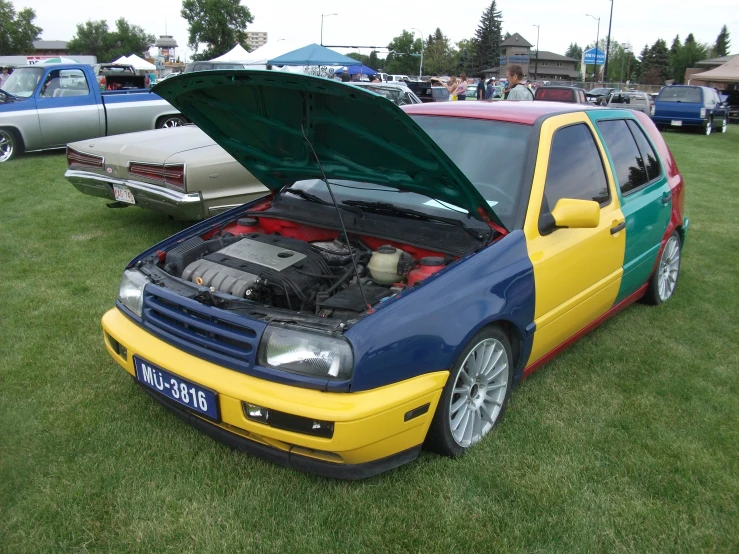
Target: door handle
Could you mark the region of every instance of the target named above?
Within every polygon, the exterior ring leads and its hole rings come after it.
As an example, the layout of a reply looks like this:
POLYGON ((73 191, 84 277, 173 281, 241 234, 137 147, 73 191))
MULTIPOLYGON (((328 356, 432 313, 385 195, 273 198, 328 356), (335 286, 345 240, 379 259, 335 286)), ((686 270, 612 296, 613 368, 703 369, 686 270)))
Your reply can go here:
POLYGON ((610 229, 610 234, 614 235, 625 228, 626 225, 624 220, 622 222, 615 226, 610 229))
POLYGON ((671 197, 671 193, 669 192, 665 192, 662 196, 662 202, 663 204, 667 204, 670 201, 671 197))

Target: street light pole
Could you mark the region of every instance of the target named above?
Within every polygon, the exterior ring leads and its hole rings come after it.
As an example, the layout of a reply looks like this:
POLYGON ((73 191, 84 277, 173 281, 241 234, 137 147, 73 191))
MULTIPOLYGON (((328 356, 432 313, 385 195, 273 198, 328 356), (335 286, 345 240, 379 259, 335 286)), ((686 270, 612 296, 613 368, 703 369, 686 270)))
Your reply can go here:
POLYGON ((321 27, 321 34, 320 45, 323 46, 323 22, 325 17, 333 16, 335 15, 339 15, 336 13, 332 13, 328 14, 322 14, 321 27))
POLYGON ((624 57, 622 59, 622 65, 620 79, 620 83, 623 84, 623 76, 624 62, 626 57, 630 57, 629 55, 631 50, 631 46, 630 43, 627 43, 623 45, 623 53, 624 57))
POLYGON ((607 73, 609 56, 609 52, 611 33, 611 29, 613 8, 614 0, 610 0, 611 2, 611 6, 609 20, 608 36, 607 41, 605 54, 604 71, 604 77, 607 81, 607 73))
POLYGON ((418 31, 421 37, 421 57, 419 69, 419 80, 422 76, 423 61, 424 51, 424 36, 423 32, 419 29, 415 28, 410 28, 413 30, 418 31))
POLYGON ((598 52, 599 30, 600 17, 597 17, 590 14, 585 15, 594 19, 598 21, 597 30, 596 40, 595 44, 594 69, 592 83, 594 87, 597 70, 598 52))
POLYGON ((539 37, 540 25, 535 24, 533 26, 537 27, 537 34, 536 51, 535 72, 537 80, 538 78, 538 65, 539 43, 539 37))

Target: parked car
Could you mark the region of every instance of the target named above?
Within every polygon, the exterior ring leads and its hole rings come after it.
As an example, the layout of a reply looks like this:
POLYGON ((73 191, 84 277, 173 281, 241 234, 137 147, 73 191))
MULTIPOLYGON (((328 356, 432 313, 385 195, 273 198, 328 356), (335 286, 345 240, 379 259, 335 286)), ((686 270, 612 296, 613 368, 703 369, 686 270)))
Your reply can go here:
POLYGON ((602 87, 598 88, 594 88, 589 91, 585 92, 586 99, 590 102, 596 104, 602 104, 607 102, 609 96, 613 93, 618 91, 618 89, 609 87, 602 87))
POLYGON ((475 84, 471 84, 467 86, 465 99, 467 100, 471 100, 476 101, 477 99, 477 85, 475 84))
POLYGON ((722 132, 727 132, 729 110, 727 104, 721 101, 716 90, 708 87, 679 85, 672 85, 663 88, 655 101, 652 114, 652 119, 659 129, 670 127, 689 127, 698 130, 706 135, 710 135, 715 127, 722 132))
POLYGON ((247 65, 242 63, 228 62, 204 61, 200 61, 196 62, 192 62, 186 65, 182 73, 187 73, 211 70, 221 70, 244 69, 248 69, 247 65))
POLYGON ((549 101, 575 103, 584 104, 588 103, 585 97, 585 91, 582 89, 574 87, 560 86, 542 86, 537 88, 534 94, 534 100, 541 101, 549 101))
POLYGON ((18 67, 4 84, 0 96, 0 162, 5 162, 24 152, 63 148, 70 142, 92 138, 183 124, 187 121, 178 111, 160 97, 146 89, 142 90, 100 91, 96 75, 91 66, 80 64, 56 64, 44 66, 18 67))
POLYGON ((739 90, 726 90, 721 95, 721 101, 728 106, 728 115, 729 119, 739 119, 739 90))
POLYGON ((352 85, 374 92, 383 96, 399 106, 404 105, 421 103, 421 101, 409 87, 396 83, 389 83, 353 82, 352 85))
POLYGON ((202 131, 194 125, 176 127, 75 142, 68 145, 66 178, 82 193, 114 201, 113 207, 137 206, 185 220, 200 220, 265 195, 268 191, 260 182, 202 131))
POLYGON ((408 83, 411 79, 406 75, 390 75, 381 73, 380 75, 384 77, 384 81, 388 82, 401 83, 399 84, 408 83))
POLYGON ((608 97, 607 106, 610 107, 631 109, 640 111, 650 116, 654 102, 652 98, 649 94, 642 92, 615 92, 608 97))
POLYGON ((417 97, 420 98, 421 102, 444 102, 449 101, 450 95, 448 89, 437 80, 438 85, 431 81, 412 81, 407 83, 407 87, 414 92, 417 97))
POLYGON ((212 437, 277 463, 333 477, 362 478, 394 468, 415 458, 423 445, 443 455, 459 456, 485 438, 504 413, 513 385, 585 333, 638 298, 657 305, 673 297, 689 220, 683 218, 683 181, 663 138, 645 114, 629 110, 599 110, 587 105, 534 102, 419 104, 400 108, 375 95, 316 77, 254 70, 248 83, 213 75, 184 77, 159 84, 155 90, 189 117, 272 191, 271 196, 225 212, 168 238, 133 259, 122 276, 117 304, 102 319, 107 351, 153 399, 212 437))

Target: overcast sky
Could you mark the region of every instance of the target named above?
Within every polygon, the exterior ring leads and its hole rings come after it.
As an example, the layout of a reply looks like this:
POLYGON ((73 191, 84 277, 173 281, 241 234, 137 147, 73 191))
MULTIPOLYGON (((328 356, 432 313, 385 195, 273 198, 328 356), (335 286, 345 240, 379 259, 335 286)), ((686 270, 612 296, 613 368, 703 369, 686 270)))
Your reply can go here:
MULTIPOLYGON (((324 20, 324 45, 385 46, 404 29, 418 28, 427 36, 438 27, 454 42, 471 37, 489 0, 427 0, 423 1, 381 0, 352 1, 345 0, 245 0, 255 20, 248 30, 269 32, 269 39, 290 39, 303 43, 320 42, 321 14, 338 13, 324 20)), ((731 34, 732 53, 739 53, 739 4, 734 0, 615 0, 611 37, 621 42, 630 42, 638 55, 645 43, 651 44, 658 38, 664 38, 669 46, 676 33, 683 39, 692 31, 698 41, 713 44, 722 24, 726 23, 731 34)), ((187 24, 180 16, 181 0, 128 0, 122 1, 76 0, 72 3, 55 0, 12 0, 17 10, 31 6, 37 13, 36 23, 43 28, 42 38, 48 40, 70 40, 75 33, 76 24, 88 20, 106 19, 112 27, 115 19, 122 17, 157 36, 165 33, 165 19, 168 32, 179 42, 181 57, 187 42, 187 24)), ((541 25, 539 49, 563 54, 571 41, 582 45, 595 40, 598 23, 585 13, 601 17, 600 37, 607 35, 610 2, 606 0, 575 1, 527 0, 523 1, 499 0, 498 7, 503 13, 503 31, 520 33, 532 44, 536 44, 536 23, 541 25)))

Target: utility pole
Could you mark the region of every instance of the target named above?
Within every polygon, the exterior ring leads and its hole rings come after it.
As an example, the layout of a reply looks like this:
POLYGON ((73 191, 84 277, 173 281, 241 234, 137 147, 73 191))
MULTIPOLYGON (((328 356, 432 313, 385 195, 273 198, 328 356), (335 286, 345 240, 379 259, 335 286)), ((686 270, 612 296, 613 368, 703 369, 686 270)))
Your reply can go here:
POLYGON ((321 32, 320 45, 323 46, 323 26, 324 18, 327 17, 331 16, 338 15, 337 13, 332 13, 328 14, 322 14, 321 27, 321 32))
POLYGON ((537 34, 536 51, 535 72, 534 72, 537 77, 536 77, 538 80, 538 67, 539 41, 539 37, 540 25, 535 24, 533 26, 537 27, 537 34))
POLYGON ((598 63, 598 49, 599 33, 599 29, 600 17, 597 17, 590 14, 585 15, 594 19, 598 22, 597 29, 596 41, 595 43, 594 70, 592 82, 593 86, 595 85, 595 80, 597 72, 598 63))
POLYGON ((620 82, 623 83, 623 78, 624 62, 627 57, 629 58, 629 63, 630 61, 631 44, 627 43, 623 45, 623 53, 624 57, 622 59, 622 65, 621 69, 620 82))
POLYGON ((614 0, 610 0, 611 2, 611 6, 609 20, 609 24, 607 42, 606 46, 604 68, 603 72, 604 74, 604 79, 608 80, 607 79, 607 73, 609 56, 609 52, 611 33, 611 29, 613 8, 614 0))

